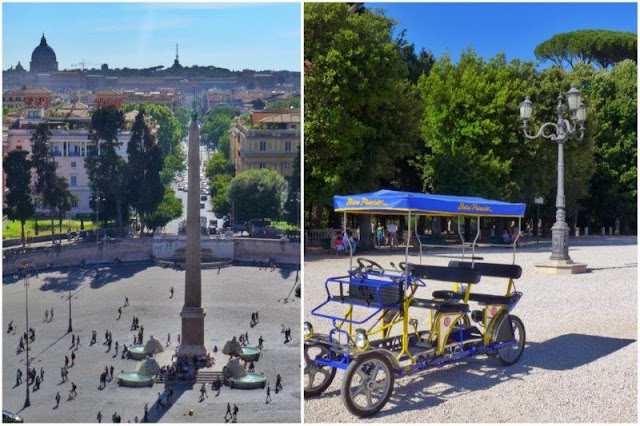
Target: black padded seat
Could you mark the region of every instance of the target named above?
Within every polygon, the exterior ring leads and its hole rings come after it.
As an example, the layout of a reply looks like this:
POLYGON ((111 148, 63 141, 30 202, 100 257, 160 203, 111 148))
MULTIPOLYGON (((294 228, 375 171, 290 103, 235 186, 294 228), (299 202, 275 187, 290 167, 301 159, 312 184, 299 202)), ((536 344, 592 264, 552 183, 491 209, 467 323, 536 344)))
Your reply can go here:
POLYGON ((410 262, 407 266, 408 272, 415 276, 418 276, 427 279, 438 281, 477 284, 480 280, 481 275, 477 269, 473 268, 462 267, 423 265, 412 264, 410 262))
POLYGON ((411 300, 410 306, 420 308, 432 309, 441 312, 445 313, 449 313, 468 312, 469 309, 467 304, 455 304, 447 303, 442 301, 423 299, 415 298, 411 300))
POLYGON ((475 263, 451 260, 449 263, 448 267, 475 269, 479 271, 480 275, 485 276, 517 279, 521 277, 522 269, 519 265, 490 263, 475 263))
MULTIPOLYGON (((519 293, 514 293, 509 296, 504 296, 476 293, 471 293, 469 299, 470 301, 474 301, 483 304, 509 304, 513 303, 519 299, 520 295, 519 293)), ((437 299, 452 300, 460 300, 464 296, 453 291, 440 290, 442 291, 433 291, 432 296, 437 299)))

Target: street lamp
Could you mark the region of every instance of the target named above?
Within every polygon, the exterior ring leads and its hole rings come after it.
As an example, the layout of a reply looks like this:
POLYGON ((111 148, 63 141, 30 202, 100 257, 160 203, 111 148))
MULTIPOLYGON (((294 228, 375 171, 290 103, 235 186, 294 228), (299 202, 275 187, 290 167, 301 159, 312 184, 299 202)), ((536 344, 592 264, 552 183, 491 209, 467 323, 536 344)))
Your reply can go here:
POLYGON ((26 398, 24 403, 24 407, 29 407, 30 405, 29 377, 30 365, 29 354, 30 350, 29 345, 29 326, 28 303, 29 268, 28 259, 23 262, 25 297, 26 328, 27 333, 26 344, 26 376, 27 378, 25 383, 26 391, 26 398))
POLYGON ((69 314, 69 318, 68 329, 67 333, 71 333, 73 331, 72 324, 72 316, 71 301, 72 297, 71 292, 71 264, 69 264, 68 267, 68 273, 67 277, 68 287, 68 296, 69 314))
POLYGON ((580 91, 573 85, 566 95, 567 102, 571 117, 571 121, 564 118, 565 108, 562 95, 558 95, 557 114, 557 121, 544 123, 536 134, 532 135, 527 132, 527 126, 533 112, 533 104, 527 95, 520 105, 520 117, 523 122, 523 133, 525 137, 532 140, 542 137, 557 142, 558 148, 556 214, 556 221, 552 228, 552 252, 549 264, 536 265, 536 272, 556 274, 561 273, 578 273, 586 271, 586 265, 574 263, 568 253, 568 241, 569 229, 565 219, 564 170, 564 156, 563 145, 573 138, 581 142, 584 138, 584 123, 586 119, 586 107, 581 101, 580 91))

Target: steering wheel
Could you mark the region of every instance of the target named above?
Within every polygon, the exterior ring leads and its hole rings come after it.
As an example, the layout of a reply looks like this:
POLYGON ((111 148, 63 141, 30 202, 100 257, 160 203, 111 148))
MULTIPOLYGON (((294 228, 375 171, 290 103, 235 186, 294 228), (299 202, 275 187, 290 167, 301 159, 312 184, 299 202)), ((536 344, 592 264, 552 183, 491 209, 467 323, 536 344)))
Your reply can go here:
POLYGON ((374 261, 364 258, 357 258, 356 260, 358 264, 360 269, 371 271, 377 270, 375 271, 377 272, 384 272, 384 268, 380 265, 374 261))

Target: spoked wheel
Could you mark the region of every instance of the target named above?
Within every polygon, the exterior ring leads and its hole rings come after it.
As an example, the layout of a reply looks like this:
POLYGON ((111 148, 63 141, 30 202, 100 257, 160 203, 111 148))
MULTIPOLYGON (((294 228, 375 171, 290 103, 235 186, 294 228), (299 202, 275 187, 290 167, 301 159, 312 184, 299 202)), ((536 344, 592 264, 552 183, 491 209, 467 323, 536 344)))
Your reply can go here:
POLYGON ((380 353, 373 352, 357 358, 348 368, 343 382, 341 391, 343 402, 347 409, 353 414, 360 417, 364 417, 372 415, 381 410, 387 402, 390 397, 393 390, 394 378, 394 374, 390 362, 380 353))
POLYGON ((304 357, 305 361, 304 374, 305 378, 304 397, 306 398, 318 396, 330 386, 336 374, 336 368, 316 364, 315 359, 326 355, 330 352, 324 345, 305 345, 304 350, 304 357))
POLYGON ((509 315, 507 319, 511 321, 503 321, 501 327, 512 327, 515 343, 511 346, 505 347, 498 350, 498 356, 503 365, 514 365, 521 357, 524 351, 526 340, 526 335, 523 322, 517 316, 509 315))

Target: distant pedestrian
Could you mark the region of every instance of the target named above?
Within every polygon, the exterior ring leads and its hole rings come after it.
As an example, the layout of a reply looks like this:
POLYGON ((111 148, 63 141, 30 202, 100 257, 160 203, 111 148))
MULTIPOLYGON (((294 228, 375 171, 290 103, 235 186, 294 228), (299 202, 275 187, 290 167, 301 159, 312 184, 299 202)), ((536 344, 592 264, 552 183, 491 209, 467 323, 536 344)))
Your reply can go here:
POLYGON ((100 382, 99 389, 104 389, 102 388, 106 387, 106 373, 104 372, 103 371, 100 375, 100 382))
POLYGON ((200 401, 202 401, 205 399, 205 395, 207 399, 208 397, 208 393, 207 395, 206 387, 205 383, 203 383, 200 389, 200 401))
POLYGON ((40 371, 40 375, 42 381, 44 378, 44 369, 41 365, 40 371))
POLYGON ((227 409, 224 418, 226 423, 227 422, 228 422, 229 417, 232 418, 233 418, 233 416, 230 403, 227 404, 227 409))
POLYGON ((71 347, 74 347, 75 345, 75 336, 76 335, 72 334, 72 343, 71 347))
POLYGON ((22 378, 23 374, 20 368, 18 368, 16 374, 16 386, 19 386, 22 382, 22 378))
POLYGON ((180 344, 181 342, 181 336, 179 333, 177 336, 177 343, 180 344))
POLYGON ((261 335, 258 340, 258 348, 261 349, 263 348, 264 339, 263 339, 262 335, 261 335))
POLYGON ((68 367, 69 363, 69 358, 66 354, 65 356, 65 367, 68 367))
POLYGON ((126 307, 130 306, 129 305, 129 300, 127 296, 125 296, 125 302, 123 306, 126 307))
POLYGON ((118 311, 117 309, 119 315, 117 319, 118 321, 121 317, 122 313, 122 308, 120 307, 118 307, 118 311))
POLYGON ((236 404, 234 404, 233 411, 233 422, 237 422, 237 415, 239 411, 239 410, 236 404))
POLYGON ((266 402, 264 403, 269 404, 267 403, 271 402, 271 393, 270 386, 267 386, 266 395, 266 402))
POLYGON ((108 352, 110 352, 112 347, 112 341, 110 340, 109 339, 107 343, 108 349, 107 353, 108 352))
POLYGON ((92 334, 91 345, 95 344, 97 340, 97 333, 94 329, 92 332, 92 334))
POLYGON ((70 391, 69 394, 70 400, 72 394, 74 398, 75 397, 77 396, 77 387, 75 383, 73 382, 72 381, 71 386, 72 386, 70 391))
POLYGON ((75 364, 75 361, 76 357, 75 352, 72 352, 71 357, 72 362, 71 364, 72 368, 75 364))
POLYGON ((162 401, 162 395, 159 391, 158 393, 157 400, 157 406, 162 408, 163 410, 165 407, 165 406, 162 401))
POLYGON ((55 396, 56 404, 55 408, 58 408, 59 406, 60 401, 61 397, 59 391, 58 391, 55 396))
POLYGON ((119 348, 119 343, 120 342, 116 341, 115 346, 115 355, 117 356, 119 348))
POLYGON ((114 367, 112 364, 109 369, 110 380, 113 380, 114 367))
POLYGON ((99 411, 98 410, 97 417, 98 423, 101 423, 102 417, 102 413, 99 411))
POLYGON ((49 320, 49 312, 47 308, 45 311, 45 322, 48 322, 49 320))
POLYGON ((173 298, 174 294, 174 290, 173 285, 170 290, 170 298, 173 298))
POLYGON ((148 420, 148 403, 145 403, 144 407, 144 411, 143 422, 145 422, 145 424, 148 420))
POLYGON ((50 321, 52 321, 54 317, 54 310, 52 306, 50 309, 50 321))
POLYGON ((76 335, 76 349, 78 349, 80 345, 80 340, 79 335, 76 335))
POLYGON ((276 395, 281 389, 282 391, 281 375, 279 374, 277 374, 276 381, 275 389, 276 395))
POLYGON ((171 337, 170 333, 168 333, 166 346, 170 346, 171 344, 171 337))
POLYGON ((138 417, 136 415, 134 418, 134 423, 139 423, 138 417))

